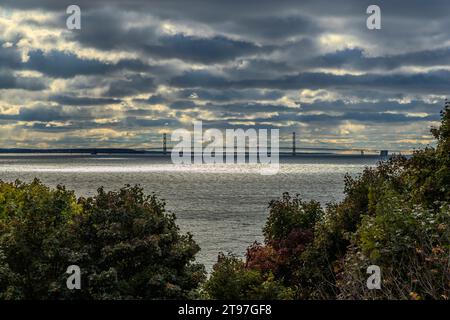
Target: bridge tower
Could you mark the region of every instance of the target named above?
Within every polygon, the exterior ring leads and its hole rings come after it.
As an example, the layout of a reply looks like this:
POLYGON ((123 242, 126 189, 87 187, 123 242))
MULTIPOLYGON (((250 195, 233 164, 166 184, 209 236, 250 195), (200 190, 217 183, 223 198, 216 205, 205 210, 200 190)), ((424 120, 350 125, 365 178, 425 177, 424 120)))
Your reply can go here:
POLYGON ((294 131, 292 134, 292 155, 295 156, 296 154, 296 134, 294 131))
POLYGON ((163 154, 166 155, 167 153, 167 138, 166 133, 163 133, 163 154))

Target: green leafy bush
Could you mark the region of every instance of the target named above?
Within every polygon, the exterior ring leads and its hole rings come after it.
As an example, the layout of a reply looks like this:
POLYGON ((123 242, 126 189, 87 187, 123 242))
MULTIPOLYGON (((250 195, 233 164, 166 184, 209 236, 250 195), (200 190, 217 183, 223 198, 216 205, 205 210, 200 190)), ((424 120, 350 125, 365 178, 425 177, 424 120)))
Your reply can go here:
POLYGON ((270 212, 267 223, 264 229, 265 239, 265 245, 255 243, 247 249, 246 261, 244 262, 234 256, 225 256, 221 253, 210 278, 204 288, 207 296, 216 299, 283 299, 294 298, 298 289, 296 285, 300 279, 297 273, 299 264, 301 264, 299 257, 313 239, 313 226, 323 213, 319 203, 314 201, 304 202, 297 197, 291 197, 286 192, 280 200, 273 201, 269 204, 270 212))
POLYGON ((146 196, 140 187, 127 186, 116 192, 106 192, 102 189, 98 189, 98 194, 94 198, 82 199, 79 202, 83 209, 84 215, 78 217, 76 224, 77 243, 81 244, 77 251, 85 253, 79 265, 86 266, 89 294, 96 299, 111 298, 166 299, 177 299, 194 298, 193 294, 199 283, 204 280, 204 266, 191 263, 195 255, 200 249, 190 234, 180 235, 179 230, 175 222, 175 216, 165 212, 165 203, 160 201, 155 195, 146 196))
POLYGON ((73 192, 58 186, 54 191, 36 180, 29 184, 19 182, 13 183, 0 182, 0 299, 179 299, 196 297, 197 286, 205 279, 204 266, 191 263, 199 249, 189 234, 181 235, 175 223, 175 215, 165 212, 165 204, 152 195, 144 195, 142 188, 127 186, 116 192, 106 192, 101 188, 95 197, 77 200, 73 192), (68 290, 66 284, 68 265, 78 265, 82 272, 82 290, 68 290))
POLYGON ((358 298, 383 299, 448 299, 450 290, 449 249, 450 239, 450 204, 444 205, 437 210, 428 209, 424 207, 407 203, 397 195, 387 193, 385 198, 377 204, 376 215, 372 216, 367 215, 363 216, 360 226, 344 259, 342 271, 338 276, 339 297, 346 299, 358 298), (367 275, 364 267, 372 264, 380 266, 382 273, 382 290, 367 290, 366 283, 367 275))
POLYGON ((280 282, 275 280, 272 274, 266 274, 254 269, 248 269, 242 261, 233 255, 229 255, 219 254, 218 261, 209 280, 204 287, 204 297, 210 299, 228 300, 245 299, 257 300, 278 299, 293 299, 293 291, 289 288, 283 286, 280 282))
POLYGON ((72 254, 68 248, 71 244, 68 232, 68 227, 81 212, 81 208, 77 203, 76 198, 73 193, 60 186, 53 191, 36 180, 29 184, 19 182, 11 183, 0 183, 0 299, 37 299, 58 297, 60 293, 60 282, 65 283, 63 277, 72 254))
MULTIPOLYGON (((411 157, 395 156, 373 168, 366 168, 358 178, 345 177, 345 199, 337 204, 328 204, 324 210, 315 202, 308 203, 285 194, 281 199, 271 202, 269 216, 264 230, 265 244, 254 244, 249 247, 245 262, 233 261, 244 265, 246 273, 256 272, 271 276, 293 292, 293 296, 298 299, 450 299, 450 105, 447 101, 443 111, 441 127, 430 130, 437 140, 436 148, 429 147, 415 152, 411 157), (366 269, 371 265, 378 265, 382 273, 382 290, 369 290, 366 285, 367 276, 366 269)), ((210 296, 214 296, 218 288, 215 284, 218 274, 223 274, 223 260, 219 260, 205 287, 210 296)), ((228 288, 244 292, 241 282, 234 278, 232 269, 227 269, 227 276, 231 283, 222 288, 221 296, 226 296, 228 288)), ((233 298, 247 298, 246 294, 233 298)), ((241 273, 241 269, 234 272, 241 273)))

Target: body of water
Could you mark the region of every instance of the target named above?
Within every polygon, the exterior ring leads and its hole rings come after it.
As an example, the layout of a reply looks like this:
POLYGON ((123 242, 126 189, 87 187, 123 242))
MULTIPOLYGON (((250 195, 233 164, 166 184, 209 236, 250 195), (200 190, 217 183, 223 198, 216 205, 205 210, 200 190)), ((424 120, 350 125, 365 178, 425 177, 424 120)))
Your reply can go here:
POLYGON ((270 200, 280 197, 285 192, 300 194, 305 200, 314 199, 324 203, 341 200, 343 196, 343 179, 345 174, 357 175, 367 166, 374 166, 380 158, 368 156, 363 157, 357 156, 308 155, 282 158, 279 174, 268 176, 261 175, 258 166, 244 165, 206 165, 176 166, 171 163, 170 157, 149 156, 105 155, 86 156, 80 155, 0 155, 0 179, 4 181, 13 181, 17 179, 29 181, 36 177, 46 184, 53 186, 61 184, 75 191, 78 196, 90 196, 95 194, 98 187, 103 186, 108 190, 118 189, 126 184, 141 184, 147 193, 154 192, 166 200, 168 209, 176 214, 178 223, 183 232, 191 232, 202 250, 197 257, 198 261, 205 264, 209 271, 215 262, 219 251, 230 252, 243 256, 247 246, 256 241, 262 241, 262 231, 268 212, 267 207, 270 200))

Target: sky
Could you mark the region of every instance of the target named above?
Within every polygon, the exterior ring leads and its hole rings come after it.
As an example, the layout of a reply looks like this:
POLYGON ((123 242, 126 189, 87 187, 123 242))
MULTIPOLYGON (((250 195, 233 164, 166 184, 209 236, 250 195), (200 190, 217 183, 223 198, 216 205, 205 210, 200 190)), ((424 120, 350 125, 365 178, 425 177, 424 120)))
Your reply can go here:
POLYGON ((122 147, 138 149, 161 146, 161 134, 180 128, 192 128, 193 121, 202 120, 204 128, 275 128, 280 130, 282 144, 290 144, 290 134, 296 131, 298 147, 363 148, 371 149, 412 150, 432 143, 429 127, 439 125, 439 114, 450 89, 450 4, 447 0, 364 1, 236 0, 219 1, 189 0, 132 1, 76 0, 0 0, 0 148, 30 148, 122 147), (370 30, 366 27, 367 7, 376 3, 381 9, 381 30, 370 30), (81 30, 68 30, 66 8, 74 3, 81 8, 81 30))

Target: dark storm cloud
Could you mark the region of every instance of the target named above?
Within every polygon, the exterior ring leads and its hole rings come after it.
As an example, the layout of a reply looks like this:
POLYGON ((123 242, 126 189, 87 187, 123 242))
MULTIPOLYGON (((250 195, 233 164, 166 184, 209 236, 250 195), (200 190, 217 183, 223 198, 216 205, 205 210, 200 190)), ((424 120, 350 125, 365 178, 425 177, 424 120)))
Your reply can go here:
POLYGON ((214 113, 216 117, 229 121, 242 121, 246 120, 242 116, 248 117, 260 113, 273 113, 266 118, 250 118, 246 121, 266 122, 293 121, 298 121, 308 123, 335 123, 349 120, 377 124, 398 122, 407 123, 411 123, 419 121, 435 121, 439 119, 439 111, 442 106, 437 103, 428 103, 421 101, 412 101, 408 103, 401 103, 390 101, 385 101, 374 103, 363 102, 361 103, 349 103, 339 100, 331 102, 325 101, 308 104, 302 104, 301 107, 289 107, 284 105, 274 104, 252 103, 244 104, 240 103, 230 104, 218 104, 208 103, 205 105, 198 105, 191 101, 178 101, 170 106, 173 109, 177 109, 181 110, 185 109, 202 108, 214 113), (308 112, 323 112, 319 114, 311 114, 308 112), (420 112, 422 115, 415 115, 420 112))
POLYGON ((48 131, 53 132, 57 131, 62 132, 66 131, 94 129, 106 129, 123 130, 138 129, 152 127, 163 127, 168 124, 173 125, 180 125, 178 120, 169 118, 149 119, 129 116, 129 117, 123 118, 117 121, 114 121, 99 123, 92 120, 78 121, 73 121, 68 124, 60 125, 56 124, 54 125, 43 122, 37 122, 32 125, 32 128, 42 132, 48 131))
POLYGON ((396 101, 389 101, 389 100, 374 102, 365 102, 351 103, 340 100, 334 101, 316 101, 312 103, 301 103, 301 110, 304 112, 344 112, 348 111, 361 113, 368 112, 392 112, 415 113, 421 113, 438 114, 442 107, 441 103, 429 103, 418 100, 414 100, 407 103, 400 103, 396 101))
POLYGON ((133 102, 141 104, 154 105, 168 103, 169 101, 167 98, 162 95, 158 94, 154 94, 149 97, 150 98, 144 99, 133 99, 133 102))
POLYGON ((130 96, 137 94, 151 92, 155 89, 155 83, 154 78, 140 75, 130 75, 125 77, 125 79, 117 80, 111 82, 107 91, 107 96, 115 97, 119 97, 130 96))
POLYGON ((176 101, 170 104, 170 108, 173 109, 190 109, 198 107, 196 103, 190 100, 178 100, 180 101, 176 101))
POLYGON ((260 79, 271 78, 277 75, 284 75, 293 74, 301 70, 305 70, 305 67, 301 67, 301 64, 297 64, 294 68, 285 61, 272 61, 268 59, 244 59, 237 61, 237 64, 223 69, 223 72, 232 78, 239 79, 260 79))
POLYGON ((300 114, 294 115, 288 114, 276 115, 269 118, 257 118, 252 120, 256 122, 265 122, 269 121, 273 123, 288 121, 297 121, 314 125, 319 124, 327 126, 339 124, 344 121, 354 121, 369 124, 407 123, 433 121, 437 121, 439 118, 439 114, 421 117, 417 116, 410 116, 402 114, 371 112, 346 112, 338 115, 320 114, 300 114))
POLYGON ((315 23, 313 18, 300 15, 294 15, 272 16, 271 17, 269 12, 264 15, 257 17, 252 17, 245 19, 235 21, 231 23, 231 26, 224 26, 225 30, 238 34, 246 34, 251 36, 255 36, 259 39, 265 40, 276 41, 283 40, 287 38, 295 36, 296 37, 303 35, 314 36, 322 31, 320 27, 315 23))
POLYGON ((188 71, 182 75, 174 77, 170 82, 170 85, 181 88, 206 88, 223 89, 230 88, 234 85, 237 85, 237 82, 230 81, 219 75, 215 75, 209 72, 205 71, 188 71))
MULTIPOLYGON (((340 115, 328 115, 324 114, 316 115, 308 115, 300 114, 296 115, 288 114, 276 115, 268 117, 263 117, 246 119, 235 115, 230 115, 218 118, 217 120, 203 119, 203 129, 214 128, 218 128, 223 129, 227 128, 232 129, 244 128, 265 129, 275 128, 288 129, 283 123, 289 122, 291 123, 299 122, 308 124, 314 128, 332 128, 350 121, 367 125, 407 125, 419 122, 425 123, 429 121, 435 121, 440 117, 436 115, 423 117, 409 116, 402 114, 380 113, 344 113, 340 115), (230 124, 236 122, 239 124, 230 124)), ((291 133, 289 129, 289 134, 291 133)))
POLYGON ((297 108, 288 107, 283 105, 274 104, 256 103, 256 102, 224 104, 209 103, 203 104, 198 104, 191 100, 179 100, 170 104, 169 108, 178 110, 199 108, 210 111, 222 111, 238 113, 249 115, 258 112, 290 112, 301 111, 297 108))
POLYGON ((33 107, 21 107, 18 114, 9 115, 0 114, 0 119, 7 120, 38 122, 65 121, 73 119, 81 120, 83 119, 87 119, 91 117, 90 113, 83 110, 74 109, 70 111, 64 110, 59 106, 50 106, 40 105, 33 107))
MULTIPOLYGON (((280 0, 275 2, 271 0, 230 0, 226 1, 180 0, 130 0, 126 1, 120 0, 76 0, 77 4, 87 9, 109 6, 114 6, 129 10, 137 10, 149 12, 150 9, 164 17, 186 17, 195 18, 205 21, 227 21, 233 12, 235 17, 252 15, 259 16, 269 13, 283 13, 287 14, 301 10, 310 14, 315 13, 331 14, 337 16, 348 16, 354 14, 362 7, 366 7, 374 2, 367 0, 337 0, 332 2, 325 0, 307 0, 303 1, 293 0, 280 0)), ((395 16, 425 17, 424 18, 445 16, 448 11, 446 0, 429 0, 424 8, 422 0, 395 1, 387 0, 378 0, 377 4, 384 7, 395 16)), ((58 11, 75 2, 68 0, 56 1, 52 0, 3 0, 2 5, 10 8, 29 9, 41 9, 58 11)))
POLYGON ((207 101, 219 103, 241 101, 245 104, 251 101, 257 101, 266 100, 268 101, 280 99, 284 96, 284 92, 280 90, 259 90, 261 89, 235 90, 231 89, 227 90, 203 89, 187 90, 183 89, 164 94, 156 94, 152 95, 147 99, 135 99, 132 101, 139 103, 151 105, 162 104, 172 104, 175 109, 184 109, 194 107, 196 101, 207 101))
MULTIPOLYGON (((63 78, 71 78, 80 75, 103 75, 124 70, 144 72, 155 71, 159 69, 148 65, 137 59, 122 59, 115 63, 107 62, 95 59, 82 58, 71 52, 60 51, 55 49, 48 52, 40 50, 30 50, 27 54, 27 59, 22 62, 21 54, 16 43, 21 39, 19 38, 14 43, 1 41, 0 38, 0 69, 11 70, 27 70, 38 71, 50 77, 63 78)), ((38 89, 43 86, 25 85, 29 87, 38 89)))
POLYGON ((190 62, 210 63, 221 62, 256 53, 270 50, 270 48, 263 48, 249 42, 232 40, 224 37, 218 36, 211 38, 201 38, 189 36, 185 36, 180 34, 180 35, 162 37, 158 41, 159 43, 155 45, 144 45, 144 50, 151 55, 159 58, 166 59, 175 58, 190 62))
POLYGON ((438 70, 429 72, 414 74, 407 74, 403 73, 393 74, 338 75, 327 73, 305 73, 272 79, 260 79, 232 80, 205 72, 199 71, 188 72, 172 79, 171 84, 176 87, 185 88, 212 88, 216 89, 225 88, 267 88, 283 90, 287 90, 333 88, 337 89, 342 88, 355 88, 359 87, 371 89, 372 88, 383 89, 389 91, 394 90, 400 90, 404 92, 429 93, 447 93, 450 85, 450 72, 445 70, 438 70))
POLYGON ((121 99, 107 98, 82 97, 77 97, 60 95, 56 95, 49 98, 49 100, 56 102, 62 105, 81 106, 96 106, 101 105, 116 104, 121 102, 121 99))
POLYGON ((198 104, 190 100, 178 100, 168 106, 174 110, 199 109, 207 110, 213 113, 217 117, 223 118, 243 116, 251 116, 257 113, 285 113, 287 114, 298 113, 301 109, 278 104, 250 103, 239 103, 225 104, 207 103, 203 105, 198 104))
POLYGON ((332 119, 343 121, 346 120, 351 120, 363 122, 374 123, 387 123, 391 122, 395 123, 404 122, 411 123, 419 121, 436 121, 440 118, 438 114, 423 117, 419 116, 410 116, 403 114, 384 113, 366 112, 348 112, 336 117, 323 115, 319 116, 309 115, 301 117, 300 115, 299 120, 304 119, 303 121, 309 121, 313 122, 318 120, 322 122, 331 120, 332 119))
POLYGON ((62 111, 58 108, 54 107, 41 107, 39 108, 21 108, 19 114, 16 119, 23 121, 40 121, 44 122, 53 121, 59 121, 71 119, 68 115, 64 115, 62 111))
POLYGON ((20 53, 13 47, 7 47, 5 42, 0 42, 0 68, 10 68, 12 69, 19 68, 21 64, 21 60, 20 53))
POLYGON ((0 70, 0 89, 22 89, 32 91, 38 91, 45 90, 48 86, 47 82, 42 79, 31 77, 26 77, 16 76, 8 72, 0 70))
POLYGON ((41 51, 34 51, 29 53, 29 60, 25 63, 24 67, 28 69, 35 70, 54 77, 70 78, 80 74, 87 75, 101 74, 108 70, 108 66, 105 64, 97 60, 86 60, 78 58, 76 55, 57 51, 52 51, 46 54, 41 51))
POLYGON ((383 57, 368 57, 364 54, 364 50, 360 48, 342 50, 315 58, 310 65, 318 67, 327 67, 364 70, 383 69, 393 69, 406 66, 446 66, 450 65, 450 47, 432 50, 428 50, 404 53, 405 54, 391 55, 383 57))
POLYGON ((234 40, 224 36, 203 37, 180 34, 168 35, 160 35, 154 26, 131 27, 127 26, 127 16, 113 10, 93 10, 86 13, 83 20, 83 29, 89 30, 89 32, 74 32, 69 35, 71 39, 79 42, 85 46, 97 48, 103 50, 125 49, 134 50, 158 59, 179 59, 184 61, 202 63, 214 63, 232 60, 238 57, 246 56, 251 54, 268 52, 274 48, 270 47, 262 47, 250 41, 234 40))
POLYGON ((46 53, 40 50, 29 52, 29 58, 27 62, 23 64, 22 68, 25 69, 38 71, 52 77, 69 78, 79 75, 103 75, 103 74, 126 69, 129 70, 148 70, 148 66, 137 60, 121 60, 117 63, 108 63, 94 59, 85 59, 77 57, 75 54, 58 51, 54 50, 46 53))
MULTIPOLYGON (((357 35, 375 43, 399 45, 406 41, 394 41, 401 38, 416 46, 429 39, 436 41, 445 40, 447 22, 450 11, 447 0, 432 0, 425 3, 420 0, 397 1, 381 0, 376 3, 382 8, 383 18, 383 30, 379 32, 371 32, 365 28, 366 8, 374 2, 367 0, 339 0, 335 1, 319 0, 282 0, 278 1, 268 0, 230 0, 226 1, 182 0, 134 0, 128 1, 112 0, 78 0, 77 4, 82 8, 86 32, 76 33, 82 43, 101 46, 105 42, 104 48, 113 48, 116 44, 121 47, 125 41, 143 43, 142 35, 137 29, 135 33, 122 31, 126 29, 120 19, 123 14, 129 12, 146 13, 159 19, 180 22, 193 22, 206 25, 216 30, 218 34, 234 33, 241 36, 261 38, 268 41, 281 38, 306 34, 311 36, 324 31, 357 35), (342 23, 336 24, 331 19, 342 19, 342 23), (97 33, 98 29, 106 31, 97 33), (97 37, 100 33, 104 37, 97 37)), ((40 9, 64 16, 66 7, 74 2, 66 0, 61 1, 43 0, 38 1, 30 0, 3 0, 2 5, 7 7, 25 9, 40 9)))
POLYGON ((120 122, 120 125, 125 127, 132 128, 137 127, 135 126, 142 127, 163 127, 167 125, 174 126, 178 126, 181 124, 180 123, 177 119, 169 118, 150 119, 131 117, 127 117, 120 122))
MULTIPOLYGON (((103 50, 112 50, 117 49, 121 50, 128 49, 142 49, 142 46, 154 42, 157 38, 155 27, 145 27, 127 26, 128 19, 121 10, 115 10, 109 7, 105 7, 92 10, 86 9, 83 11, 82 30, 68 34, 70 40, 77 41, 84 46, 97 48, 103 50), (89 30, 89 32, 83 32, 83 30, 89 30)), ((63 15, 59 15, 60 24, 64 26, 66 17, 63 15)))
POLYGON ((283 105, 275 104, 254 103, 250 103, 242 104, 244 103, 224 104, 215 104, 209 103, 205 106, 207 110, 215 111, 219 111, 224 112, 230 114, 234 114, 251 115, 259 112, 266 113, 295 113, 301 111, 299 108, 288 107, 283 105))
POLYGON ((222 102, 240 100, 245 100, 249 101, 258 100, 276 100, 282 98, 284 94, 283 91, 275 90, 259 90, 255 89, 243 90, 213 90, 198 89, 196 90, 180 90, 177 94, 178 97, 186 99, 191 98, 194 94, 199 100, 217 101, 222 102))
POLYGON ((115 121, 99 123, 91 120, 79 121, 72 121, 69 123, 62 125, 48 123, 48 120, 33 120, 40 122, 35 122, 27 126, 19 126, 22 128, 40 132, 56 133, 57 132, 68 132, 78 130, 101 129, 126 130, 138 130, 144 128, 154 128, 163 127, 168 125, 173 126, 180 126, 181 124, 178 120, 170 118, 150 119, 134 117, 128 117, 115 121))
POLYGON ((150 104, 160 104, 166 102, 166 100, 160 95, 153 95, 145 102, 148 102, 150 104))

